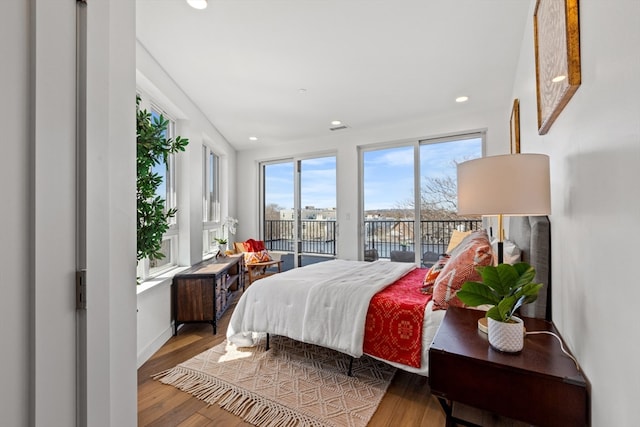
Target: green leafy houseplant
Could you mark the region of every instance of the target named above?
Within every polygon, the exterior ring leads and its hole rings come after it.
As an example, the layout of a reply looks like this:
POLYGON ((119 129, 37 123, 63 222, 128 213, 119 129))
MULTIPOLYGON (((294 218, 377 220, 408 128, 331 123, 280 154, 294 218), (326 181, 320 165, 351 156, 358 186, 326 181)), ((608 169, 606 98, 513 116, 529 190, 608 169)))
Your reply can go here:
POLYGON ((147 257, 152 260, 164 258, 164 254, 161 252, 163 235, 169 228, 168 219, 175 216, 177 209, 165 209, 165 199, 156 193, 162 183, 163 177, 153 171, 153 167, 160 164, 167 164, 168 156, 179 151, 184 151, 189 141, 181 137, 167 138, 167 129, 169 121, 161 115, 154 118, 149 112, 140 109, 140 97, 136 95, 137 132, 137 260, 147 257))
POLYGON ((501 264, 494 266, 478 267, 477 270, 482 278, 482 282, 466 282, 456 294, 459 299, 469 306, 477 306, 485 304, 494 305, 486 312, 486 317, 503 322, 509 322, 518 308, 525 304, 533 302, 537 299, 538 293, 542 287, 543 283, 532 283, 535 276, 535 268, 523 262, 512 265, 508 264, 501 264))

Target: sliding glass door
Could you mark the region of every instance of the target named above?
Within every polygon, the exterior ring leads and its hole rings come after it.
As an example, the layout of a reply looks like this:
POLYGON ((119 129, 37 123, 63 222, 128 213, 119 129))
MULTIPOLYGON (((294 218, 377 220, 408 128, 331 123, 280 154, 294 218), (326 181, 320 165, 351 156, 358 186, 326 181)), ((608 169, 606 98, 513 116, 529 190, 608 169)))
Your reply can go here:
POLYGON ((363 239, 362 246, 365 260, 384 258, 396 261, 416 262, 429 266, 446 250, 452 229, 476 229, 480 224, 479 218, 461 218, 456 215, 457 202, 456 165, 460 162, 482 156, 484 133, 474 133, 443 138, 417 141, 393 147, 363 150, 362 154, 363 186, 363 239))
POLYGON ((262 164, 263 238, 270 251, 282 252, 285 269, 334 258, 336 253, 336 156, 314 158, 294 159, 266 163, 262 164))

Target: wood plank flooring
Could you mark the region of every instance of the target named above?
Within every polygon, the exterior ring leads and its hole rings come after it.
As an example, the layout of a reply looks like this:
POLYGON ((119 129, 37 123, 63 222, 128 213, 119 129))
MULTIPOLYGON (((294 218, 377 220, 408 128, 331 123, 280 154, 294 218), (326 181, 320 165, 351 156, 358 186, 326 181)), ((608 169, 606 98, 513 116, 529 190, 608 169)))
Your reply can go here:
MULTIPOLYGON (((210 405, 172 386, 165 385, 155 380, 151 379, 151 375, 170 368, 218 344, 224 340, 228 322, 234 305, 224 315, 218 325, 218 334, 213 336, 211 324, 186 324, 180 330, 177 336, 173 337, 138 370, 138 426, 221 427, 250 427, 248 423, 215 405, 210 405)), ((445 415, 436 398, 430 394, 427 378, 398 370, 386 394, 369 424, 370 427, 441 427, 445 425, 445 415)), ((526 425, 457 404, 456 415, 480 425, 494 427, 520 427, 526 425)))

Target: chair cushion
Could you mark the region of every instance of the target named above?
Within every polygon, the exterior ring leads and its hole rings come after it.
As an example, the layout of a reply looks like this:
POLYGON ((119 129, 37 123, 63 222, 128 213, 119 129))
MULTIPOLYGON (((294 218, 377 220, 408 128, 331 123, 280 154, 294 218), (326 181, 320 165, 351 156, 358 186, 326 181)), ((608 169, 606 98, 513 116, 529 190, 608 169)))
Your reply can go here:
POLYGON ((270 255, 266 249, 258 251, 254 252, 244 252, 244 260, 245 264, 252 264, 266 262, 274 260, 270 255))

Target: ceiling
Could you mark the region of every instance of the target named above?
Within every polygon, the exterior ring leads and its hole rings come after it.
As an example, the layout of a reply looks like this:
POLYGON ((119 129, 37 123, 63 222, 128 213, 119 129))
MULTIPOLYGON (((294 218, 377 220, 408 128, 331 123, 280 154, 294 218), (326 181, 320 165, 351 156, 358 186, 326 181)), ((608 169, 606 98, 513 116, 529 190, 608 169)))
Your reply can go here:
POLYGON ((277 144, 318 140, 331 134, 395 126, 427 116, 450 115, 462 110, 503 108, 510 112, 513 83, 525 26, 530 17, 531 0, 209 0, 206 10, 193 9, 183 0, 137 0, 137 39, 226 139, 238 150, 277 144), (331 120, 340 120, 349 128, 332 132, 331 120), (464 95, 470 98, 465 104, 457 104, 455 98, 464 95), (258 142, 248 140, 252 136, 258 137, 258 142))

